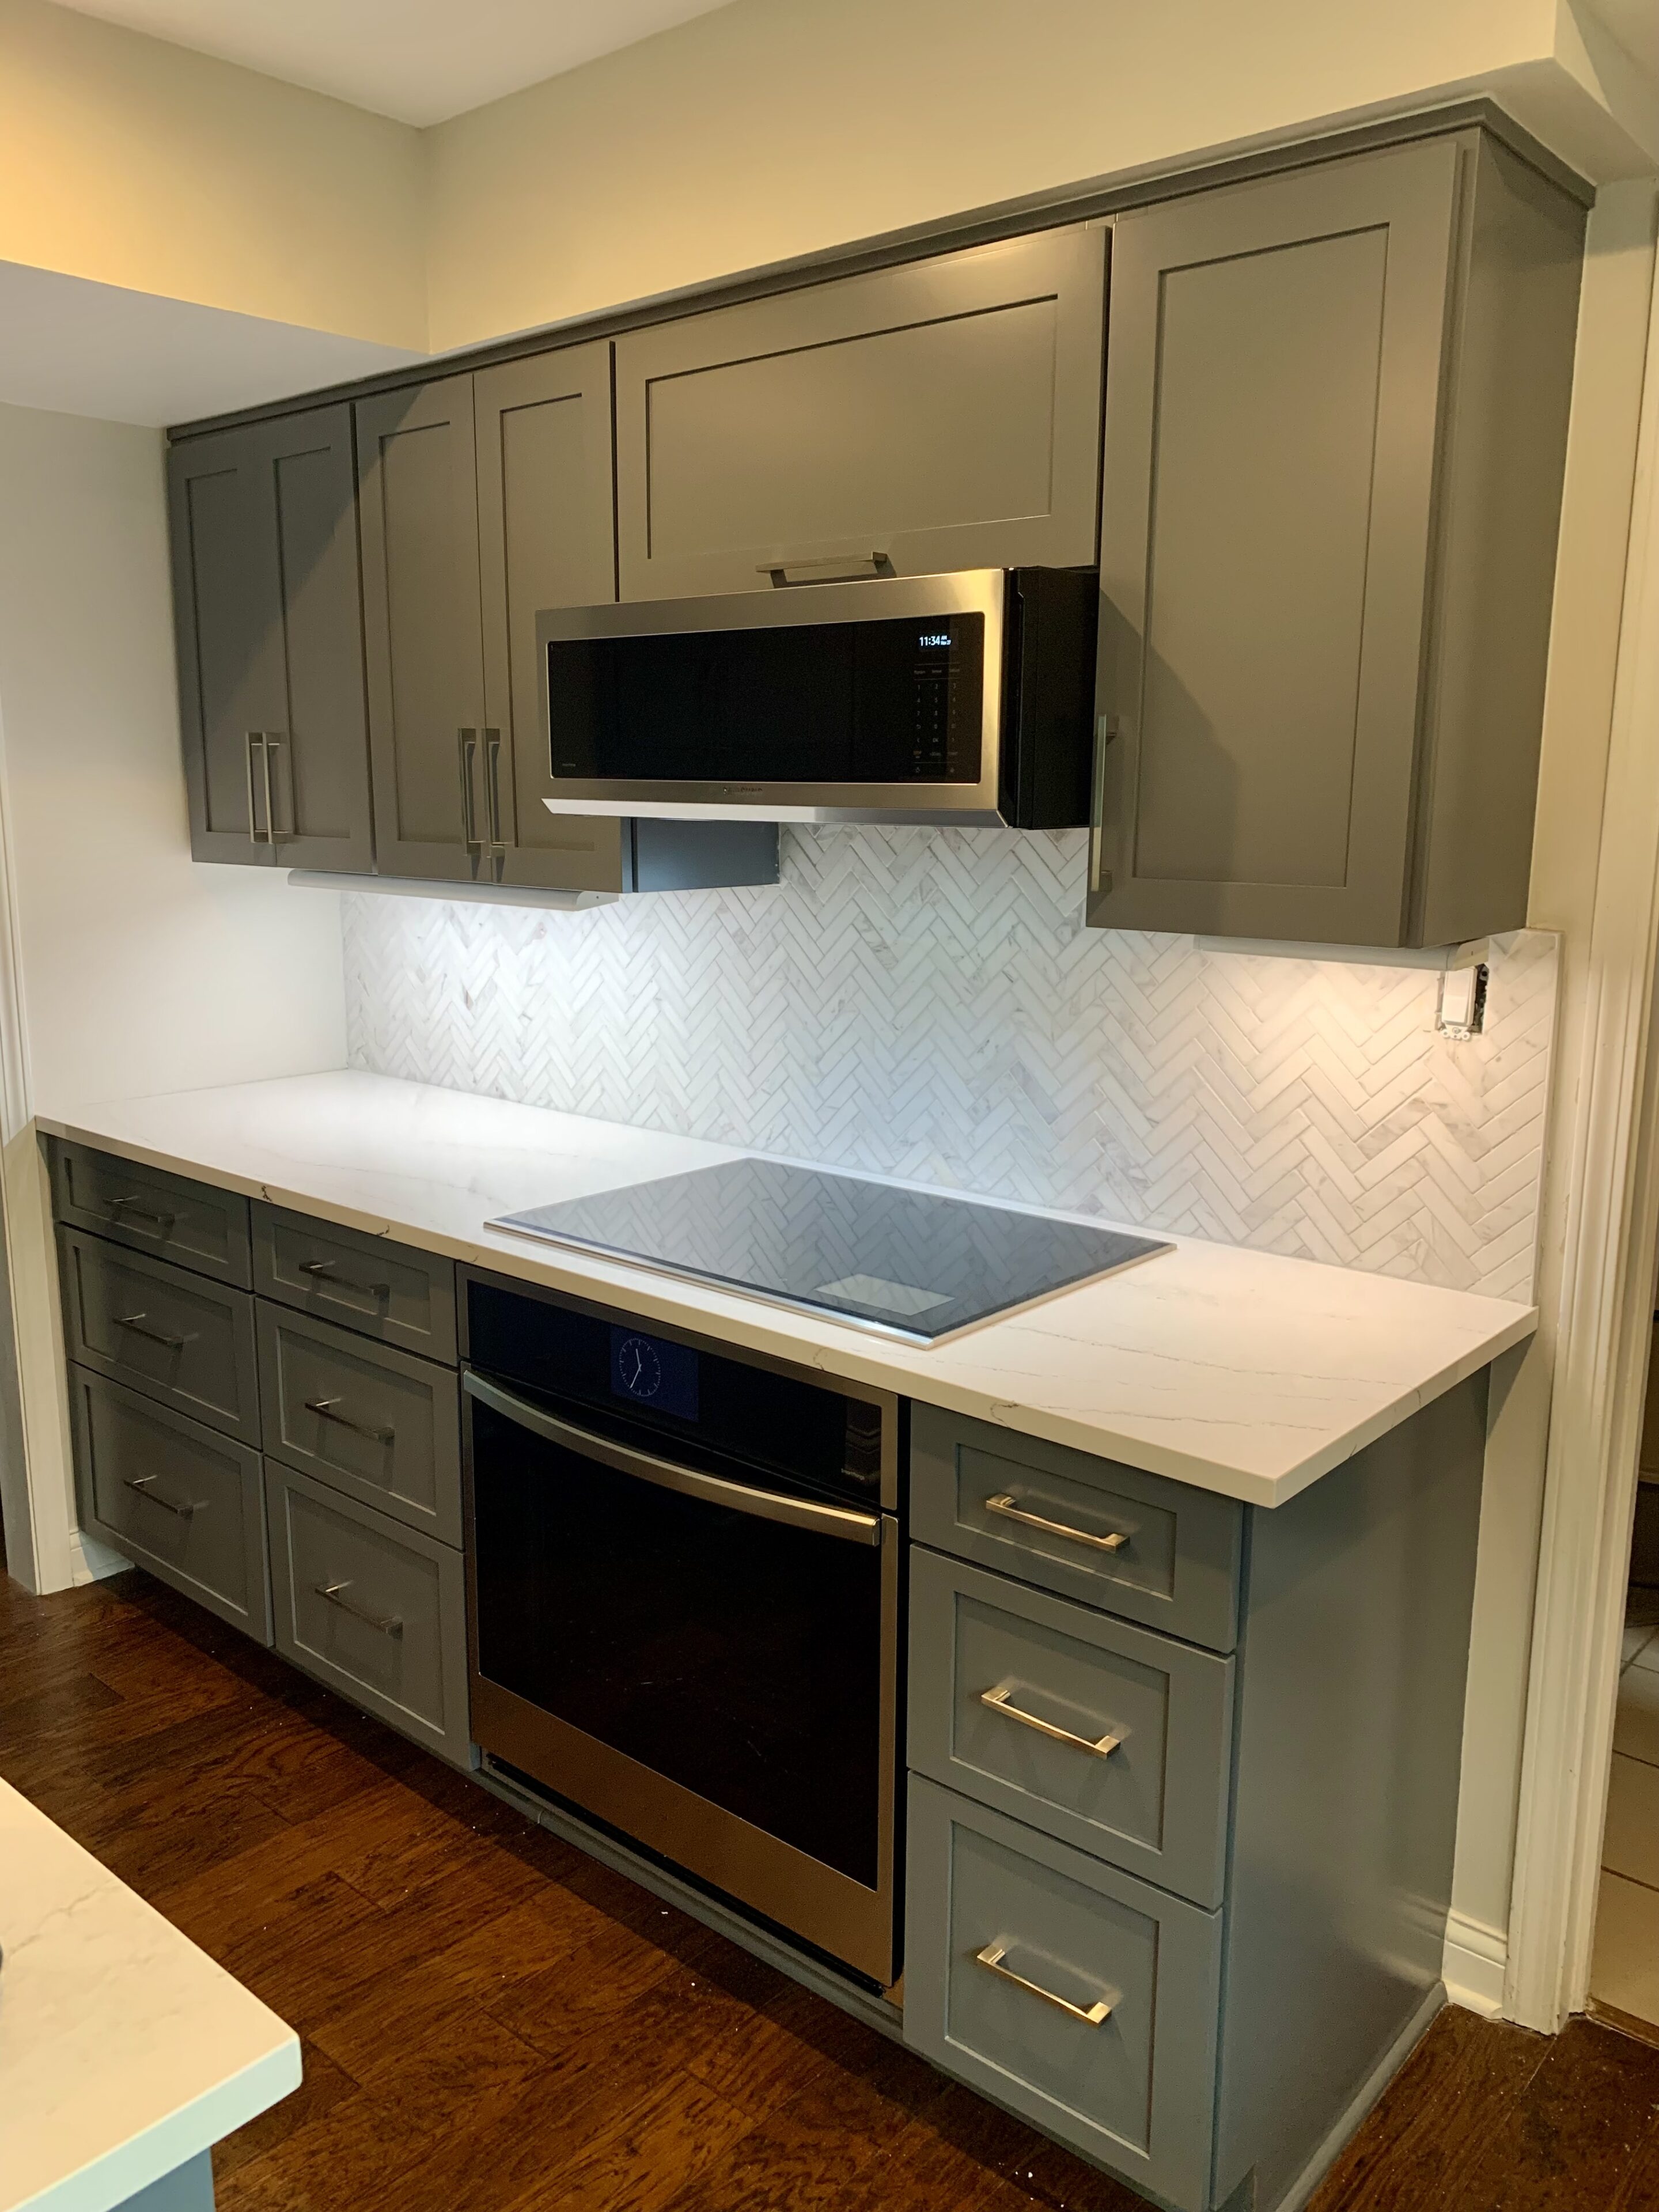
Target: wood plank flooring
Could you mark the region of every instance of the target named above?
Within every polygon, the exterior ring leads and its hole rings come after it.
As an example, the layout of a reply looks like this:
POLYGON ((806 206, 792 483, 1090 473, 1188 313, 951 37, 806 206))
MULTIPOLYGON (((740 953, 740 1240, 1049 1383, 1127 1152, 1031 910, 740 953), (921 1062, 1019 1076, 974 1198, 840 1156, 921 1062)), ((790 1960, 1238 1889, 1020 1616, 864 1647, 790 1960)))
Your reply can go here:
MULTIPOLYGON (((221 2212, 1134 2212, 1141 2201, 775 1972, 564 1844, 153 1582, 138 1574, 39 1601, 0 1577, 0 1771, 297 2027, 306 2045, 304 2087, 215 2154, 221 2212)), ((1447 2011, 1326 2183, 1310 2212, 1659 2212, 1659 2050, 1582 2021, 1555 2041, 1447 2011)))

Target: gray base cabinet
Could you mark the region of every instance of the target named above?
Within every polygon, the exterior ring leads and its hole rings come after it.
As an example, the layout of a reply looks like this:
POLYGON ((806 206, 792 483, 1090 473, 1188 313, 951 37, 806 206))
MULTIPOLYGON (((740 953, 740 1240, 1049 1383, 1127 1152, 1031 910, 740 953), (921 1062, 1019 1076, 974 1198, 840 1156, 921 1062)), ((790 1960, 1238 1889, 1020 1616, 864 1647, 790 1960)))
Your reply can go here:
POLYGON ((267 1454, 456 1548, 462 1542, 459 1381, 455 1369, 401 1352, 329 1323, 262 1300, 258 1310, 258 1360, 267 1454))
MULTIPOLYGON (((1138 1534, 1105 1553, 1097 1540, 1127 1508, 1126 1470, 917 1407, 913 1491, 917 1543, 912 1550, 905 2036, 916 2049, 1127 2180, 1185 2212, 1292 2203, 1361 2114, 1382 2069, 1436 2001, 1449 1898, 1486 1424, 1485 1375, 1459 1386, 1281 1508, 1233 1509, 1237 1649, 1230 1655, 1122 1621, 1146 1598, 1111 1573, 1138 1534), (1073 1528, 1069 1570, 1064 1536, 1013 1520, 992 1540, 976 1523, 994 1497, 1073 1528)), ((1182 1494, 1206 1510, 1225 1504, 1176 1486, 1167 1587, 1181 1589, 1188 1543, 1216 1559, 1205 1512, 1182 1513, 1182 1494)), ((1227 1620, 1212 1598, 1186 1625, 1227 1620)))
POLYGON ((1451 943, 1524 925, 1584 216, 1583 207, 1488 138, 1468 131, 1188 198, 1122 216, 1115 229, 1102 507, 1098 805, 1089 921, 1102 927, 1393 946, 1451 943))
POLYGON ((917 1777, 910 1783, 906 1966, 906 2040, 943 2068, 1185 2212, 1208 2212, 1221 1960, 1220 1918, 917 1777))
POLYGON ((118 1552, 455 1764, 470 1767, 454 1274, 448 1261, 261 1204, 77 1145, 50 1147, 69 1370, 73 1455, 82 1525, 118 1552), (146 1245, 179 1255, 187 1264, 152 1256, 146 1245))
POLYGON ((240 1290, 222 1286, 178 1267, 60 1226, 58 1249, 69 1355, 77 1364, 154 1395, 188 1417, 220 1429, 257 1449, 261 1436, 252 1297, 240 1290))
POLYGON ((911 1605, 920 1629, 911 1645, 909 1681, 909 1761, 913 1769, 1209 1907, 1220 1904, 1225 1876, 1235 1662, 915 1547, 911 1553, 911 1605))
POLYGON ((254 1283, 259 1293, 398 1346, 453 1365, 458 1356, 453 1267, 449 1261, 358 1231, 262 1204, 254 1212, 254 1283))
POLYGON ((247 1289, 252 1281, 248 1201, 240 1195, 67 1141, 52 1146, 50 1166, 55 1216, 59 1222, 140 1251, 174 1261, 193 1273, 247 1289))
POLYGON ((82 1526, 261 1644, 271 1641, 265 1524, 258 1454, 137 1392, 77 1366, 70 1375, 71 1432, 82 1526))
POLYGON ((465 1768, 472 1764, 466 1705, 465 1579, 461 1554, 321 1484, 271 1461, 266 1464, 276 1648, 284 1656, 431 1749, 465 1768))

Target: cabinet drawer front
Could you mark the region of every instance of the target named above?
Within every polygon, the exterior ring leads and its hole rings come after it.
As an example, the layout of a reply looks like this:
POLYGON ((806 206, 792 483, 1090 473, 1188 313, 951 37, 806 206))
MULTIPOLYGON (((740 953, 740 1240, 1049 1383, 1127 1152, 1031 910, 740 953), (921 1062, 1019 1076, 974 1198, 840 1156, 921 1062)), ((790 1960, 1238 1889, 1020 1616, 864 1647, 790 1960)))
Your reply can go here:
POLYGON ((258 1453, 87 1369, 70 1366, 70 1390, 74 1455, 82 1523, 166 1582, 265 1644, 271 1641, 264 1513, 258 1453))
POLYGON ((240 1196, 66 1141, 52 1146, 52 1176, 55 1212, 59 1221, 175 1261, 191 1270, 247 1289, 252 1283, 248 1201, 240 1196))
POLYGON ((1233 1662, 921 1549, 912 1551, 909 1668, 909 1739, 911 1765, 939 1781, 1208 1907, 1222 1902, 1230 1780, 1233 1662))
POLYGON ((253 1300, 246 1291, 213 1283, 171 1265, 64 1227, 58 1235, 69 1357, 257 1448, 259 1439, 259 1407, 253 1337, 253 1300))
POLYGON ((1172 1898, 917 1777, 909 1783, 905 2038, 933 2062, 1184 2212, 1204 2212, 1208 2203, 1220 1974, 1220 1916, 1172 1898))
POLYGON ((766 588, 768 561, 880 555, 901 575, 982 567, 1086 565, 1095 560, 1106 240, 1103 229, 1076 227, 823 283, 627 333, 616 342, 618 551, 623 599, 766 588))
POLYGON ((471 1764, 467 1713, 464 1574, 460 1553, 272 1461, 265 1468, 276 1650, 413 1739, 464 1766, 471 1764))
POLYGON ((430 1358, 453 1364, 458 1357, 453 1262, 391 1242, 261 1205, 254 1212, 255 1287, 263 1294, 430 1358))
POLYGON ((1113 1462, 918 1403, 912 1414, 912 1531, 920 1541, 1218 1650, 1231 1650, 1237 1641, 1237 1608, 1243 1509, 1237 1502, 1113 1462), (1102 1539, 1124 1540, 1107 1548, 1102 1539))
POLYGON ((459 1389, 455 1370, 365 1340, 303 1314, 260 1300, 258 1323, 265 1449, 284 1462, 453 1546, 461 1542, 459 1389))

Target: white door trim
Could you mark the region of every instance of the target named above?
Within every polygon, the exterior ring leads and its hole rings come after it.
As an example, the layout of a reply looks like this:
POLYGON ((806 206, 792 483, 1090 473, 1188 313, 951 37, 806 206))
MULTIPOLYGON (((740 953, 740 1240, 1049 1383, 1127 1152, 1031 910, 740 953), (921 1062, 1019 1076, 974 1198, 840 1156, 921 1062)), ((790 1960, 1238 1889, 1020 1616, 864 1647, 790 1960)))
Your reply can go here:
POLYGON ((1525 2025, 1553 2033, 1587 1994, 1659 1228, 1659 1103, 1653 1012, 1659 939, 1659 289, 1650 316, 1602 824, 1566 1183, 1568 1200, 1508 1956, 1505 2012, 1525 2025))

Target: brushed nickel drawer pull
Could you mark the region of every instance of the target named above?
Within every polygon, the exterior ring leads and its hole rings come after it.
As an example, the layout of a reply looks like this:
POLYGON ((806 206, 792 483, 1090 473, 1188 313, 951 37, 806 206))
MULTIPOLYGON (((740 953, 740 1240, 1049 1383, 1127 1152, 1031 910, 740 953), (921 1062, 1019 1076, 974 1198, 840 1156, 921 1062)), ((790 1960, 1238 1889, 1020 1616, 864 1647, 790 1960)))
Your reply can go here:
POLYGON ((351 1586, 349 1582, 313 1585, 316 1595, 371 1627, 393 1638, 402 1638, 404 1623, 399 1616, 378 1615, 349 1600, 344 1594, 351 1586))
POLYGON ((1130 1540, 1127 1533, 1115 1532, 1102 1535, 1073 1527, 1033 1513, 1019 1506, 1012 1494, 1005 1492, 988 1496, 984 1501, 984 1510, 1045 1533, 1109 1552, 1116 1552, 1130 1540))
POLYGON ((976 1963, 1012 1984, 1039 1998, 1077 2021, 1092 2027, 1098 2027, 1111 2014, 1116 1999, 1100 1998, 1085 2008, 1076 2004, 1012 1971, 1003 1963, 1007 1946, 995 1941, 972 1954, 976 1963))
POLYGON ((337 1263, 330 1260, 299 1262, 299 1271, 315 1279, 327 1279, 341 1288, 365 1292, 378 1298, 390 1298, 392 1285, 386 1282, 362 1282, 336 1274, 337 1263))
POLYGON ((982 1705, 1054 1741, 1103 1759, 1120 1747, 1121 1737, 1109 1734, 1097 1740, 1087 1739, 1048 1722, 1011 1704, 1012 1688, 1001 1686, 983 1691, 978 1696, 982 1705))
POLYGON ((145 1498, 158 1504, 180 1518, 190 1519, 198 1509, 196 1502, 179 1504, 149 1486, 159 1479, 154 1475, 142 1478, 123 1478, 124 1486, 145 1498))
POLYGON ((129 1330, 171 1350, 179 1351, 195 1340, 193 1335, 171 1335, 147 1325, 147 1316, 143 1312, 115 1318, 115 1327, 129 1330))
POLYGON ((371 1440, 389 1446, 395 1442, 395 1430, 390 1427, 376 1426, 361 1422, 336 1410, 340 1401, 335 1398, 325 1400, 309 1400, 303 1401, 305 1408, 324 1419, 371 1440))
POLYGON ((136 1194, 118 1197, 108 1201, 106 1210, 112 1222, 119 1223, 126 1214, 131 1213, 142 1219, 152 1222, 165 1233, 171 1230, 177 1218, 173 1213, 156 1211, 142 1206, 136 1194))

